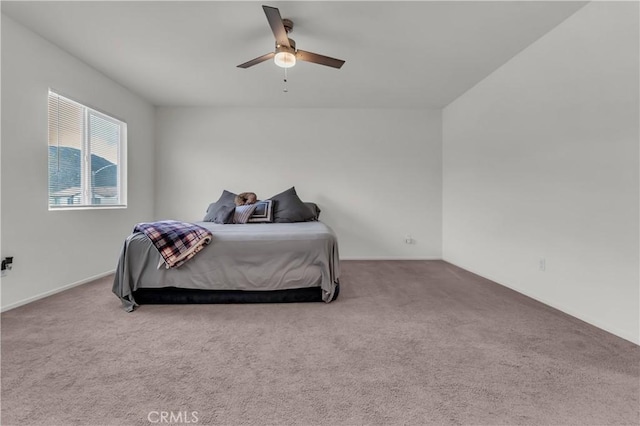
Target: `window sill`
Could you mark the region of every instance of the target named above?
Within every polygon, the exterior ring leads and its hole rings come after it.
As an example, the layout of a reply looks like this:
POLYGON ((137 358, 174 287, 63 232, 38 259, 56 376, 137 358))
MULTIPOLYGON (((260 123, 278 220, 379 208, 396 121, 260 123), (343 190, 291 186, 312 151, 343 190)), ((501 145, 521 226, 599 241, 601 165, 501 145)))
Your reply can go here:
POLYGON ((55 207, 49 206, 48 211, 64 211, 87 210, 97 210, 120 209, 126 209, 128 205, 98 205, 94 206, 65 206, 55 207))

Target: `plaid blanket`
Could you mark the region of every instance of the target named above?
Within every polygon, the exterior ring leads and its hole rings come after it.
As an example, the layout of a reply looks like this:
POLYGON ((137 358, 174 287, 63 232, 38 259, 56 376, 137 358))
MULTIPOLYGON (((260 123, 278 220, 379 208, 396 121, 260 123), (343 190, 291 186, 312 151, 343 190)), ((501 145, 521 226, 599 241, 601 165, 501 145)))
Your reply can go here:
POLYGON ((180 266, 190 259, 212 240, 212 235, 209 230, 200 226, 194 224, 172 220, 165 220, 151 223, 140 223, 135 226, 133 232, 142 232, 150 239, 159 252, 163 259, 167 269, 180 266))

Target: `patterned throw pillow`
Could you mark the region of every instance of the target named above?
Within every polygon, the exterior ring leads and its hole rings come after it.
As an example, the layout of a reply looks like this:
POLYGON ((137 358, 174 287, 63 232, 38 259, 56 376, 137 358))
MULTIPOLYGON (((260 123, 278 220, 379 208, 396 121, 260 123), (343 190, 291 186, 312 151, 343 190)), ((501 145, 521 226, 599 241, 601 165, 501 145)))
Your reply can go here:
POLYGON ((256 208, 251 216, 248 221, 250 223, 269 223, 273 222, 273 200, 263 200, 256 203, 256 208))
POLYGON ((235 210, 233 223, 238 224, 246 224, 249 219, 253 213, 256 209, 257 203, 255 204, 236 206, 235 210))

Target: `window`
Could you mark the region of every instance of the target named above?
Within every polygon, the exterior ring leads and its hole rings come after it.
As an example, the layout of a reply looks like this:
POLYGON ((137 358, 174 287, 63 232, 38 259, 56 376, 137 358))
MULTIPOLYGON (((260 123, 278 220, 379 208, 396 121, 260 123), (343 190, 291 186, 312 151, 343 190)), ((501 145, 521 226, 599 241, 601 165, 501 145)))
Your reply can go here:
POLYGON ((49 209, 79 207, 116 206, 121 207, 126 205, 124 162, 125 158, 127 125, 123 122, 50 91, 48 101, 49 122, 48 133, 49 209))

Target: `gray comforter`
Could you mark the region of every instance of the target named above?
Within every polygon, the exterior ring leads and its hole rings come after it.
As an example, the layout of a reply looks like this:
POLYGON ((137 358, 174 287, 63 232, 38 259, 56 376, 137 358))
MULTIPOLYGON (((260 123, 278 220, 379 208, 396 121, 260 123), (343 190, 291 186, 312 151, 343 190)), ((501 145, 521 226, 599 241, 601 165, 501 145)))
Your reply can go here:
POLYGON ((274 290, 313 287, 321 287, 324 302, 331 301, 339 274, 339 260, 337 239, 332 229, 321 222, 222 225, 209 222, 196 223, 211 230, 213 234, 212 242, 200 251, 196 256, 180 267, 172 269, 157 268, 161 260, 160 255, 147 237, 141 233, 135 233, 127 238, 120 256, 112 290, 122 301, 124 309, 131 312, 137 305, 132 293, 139 288, 151 288, 174 287, 195 289, 236 290, 274 290))

